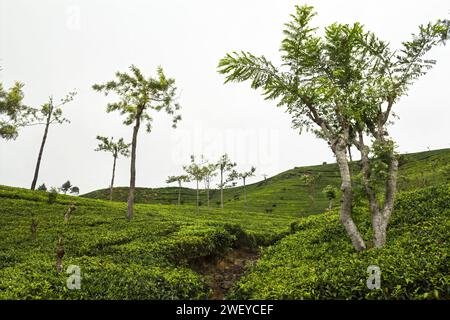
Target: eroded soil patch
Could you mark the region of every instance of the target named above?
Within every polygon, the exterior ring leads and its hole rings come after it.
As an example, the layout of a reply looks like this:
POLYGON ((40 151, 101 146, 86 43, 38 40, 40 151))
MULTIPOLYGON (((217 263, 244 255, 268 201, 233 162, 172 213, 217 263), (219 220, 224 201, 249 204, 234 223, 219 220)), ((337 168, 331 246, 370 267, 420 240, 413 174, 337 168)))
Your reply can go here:
POLYGON ((197 260, 191 266, 193 270, 203 275, 206 280, 208 285, 212 290, 209 299, 218 300, 223 300, 227 293, 238 279, 243 276, 245 272, 250 266, 254 264, 259 257, 259 253, 246 248, 238 248, 228 251, 224 256, 218 257, 208 257, 197 260))

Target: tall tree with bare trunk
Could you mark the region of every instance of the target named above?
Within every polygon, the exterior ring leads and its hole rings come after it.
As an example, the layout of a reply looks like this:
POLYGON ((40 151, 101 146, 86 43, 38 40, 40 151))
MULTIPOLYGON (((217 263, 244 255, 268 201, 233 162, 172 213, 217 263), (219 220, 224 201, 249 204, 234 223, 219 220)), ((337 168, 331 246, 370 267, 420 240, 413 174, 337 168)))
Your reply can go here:
POLYGON ((217 165, 215 164, 207 163, 202 167, 203 172, 203 176, 207 201, 207 205, 209 208, 210 204, 210 189, 212 178, 216 176, 217 174, 216 169, 217 171, 217 165))
POLYGON ((36 164, 33 178, 31 186, 31 190, 35 190, 38 179, 41 162, 45 145, 46 144, 49 131, 51 125, 56 124, 70 123, 70 121, 63 116, 62 107, 73 100, 76 93, 74 90, 62 98, 59 103, 55 104, 52 95, 49 99, 48 103, 42 105, 40 109, 36 110, 37 122, 33 123, 33 125, 44 125, 44 131, 40 147, 36 164))
POLYGON ((206 161, 202 155, 199 160, 198 163, 194 155, 191 155, 191 160, 189 165, 183 166, 183 168, 186 172, 190 178, 191 181, 195 181, 196 183, 196 205, 197 215, 199 212, 199 184, 204 178, 205 172, 203 168, 203 167, 206 162, 206 161))
POLYGON ((246 182, 249 177, 253 177, 256 170, 256 168, 254 167, 250 167, 252 168, 248 171, 246 171, 239 173, 238 172, 236 176, 236 173, 234 172, 233 171, 232 176, 237 178, 238 179, 242 179, 243 185, 244 203, 244 207, 248 206, 247 205, 246 183, 246 182))
POLYGON ((119 156, 121 155, 125 157, 129 157, 130 153, 129 149, 131 144, 125 143, 123 138, 120 138, 116 143, 113 137, 110 138, 101 136, 97 136, 96 138, 99 142, 99 143, 95 151, 100 151, 109 152, 113 155, 113 159, 112 178, 111 178, 109 198, 111 202, 113 198, 113 189, 115 177, 116 162, 119 156))
POLYGON ((424 54, 435 46, 444 43, 449 37, 449 22, 441 20, 421 27, 419 34, 414 36, 412 41, 404 42, 400 51, 390 51, 387 43, 379 40, 373 33, 365 31, 359 22, 352 25, 334 23, 325 28, 324 37, 319 36, 316 27, 311 24, 312 19, 316 14, 311 6, 297 6, 290 22, 286 24, 281 47, 282 66, 277 67, 264 57, 245 52, 227 54, 219 63, 219 72, 226 75, 226 82, 240 82, 250 80, 252 89, 262 89, 265 98, 279 101, 277 106, 284 106, 291 115, 293 128, 311 130, 319 137, 326 141, 336 158, 342 181, 341 187, 342 193, 340 213, 340 220, 357 252, 366 249, 366 244, 352 217, 352 174, 349 167, 348 154, 348 146, 354 145, 362 154, 364 176, 368 187, 371 173, 374 169, 369 159, 369 151, 374 150, 374 159, 381 153, 384 157, 386 167, 384 179, 384 204, 380 211, 376 204, 377 198, 374 188, 366 189, 370 202, 375 247, 382 247, 385 242, 387 225, 393 208, 398 163, 392 140, 387 138, 386 128, 393 104, 405 93, 408 86, 434 64, 433 60, 424 60, 424 54), (374 140, 373 146, 366 143, 368 137, 374 140))
POLYGON ((228 155, 229 154, 224 153, 220 158, 216 165, 219 171, 220 177, 220 181, 219 185, 220 191, 220 203, 222 210, 224 206, 224 199, 223 190, 224 188, 230 180, 226 176, 231 172, 236 165, 236 163, 232 162, 231 161, 228 155))
POLYGON ((138 136, 139 130, 142 122, 146 123, 147 132, 151 132, 153 117, 152 111, 155 112, 164 111, 172 117, 172 126, 175 128, 178 121, 181 120, 181 116, 177 113, 180 108, 176 98, 177 90, 174 79, 166 77, 161 67, 157 67, 157 76, 146 78, 136 66, 132 65, 130 68, 130 73, 116 72, 116 79, 103 84, 96 84, 92 86, 95 91, 102 92, 106 95, 114 92, 119 100, 115 102, 109 103, 107 107, 107 112, 118 111, 127 116, 124 122, 125 126, 134 124, 132 136, 131 149, 130 182, 128 201, 127 219, 131 220, 133 215, 135 191, 136 173, 136 155, 138 136))

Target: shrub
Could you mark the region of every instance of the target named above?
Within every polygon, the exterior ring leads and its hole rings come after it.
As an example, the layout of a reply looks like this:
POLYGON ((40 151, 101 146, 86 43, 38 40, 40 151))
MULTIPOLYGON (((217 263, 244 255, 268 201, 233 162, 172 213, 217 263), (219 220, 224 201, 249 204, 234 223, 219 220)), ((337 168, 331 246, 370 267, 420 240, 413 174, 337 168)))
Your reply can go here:
POLYGON ((46 201, 50 204, 52 204, 56 202, 58 194, 57 190, 55 188, 51 188, 50 192, 48 194, 48 201, 46 201))
MULTIPOLYGON (((291 234, 265 250, 261 259, 236 285, 227 298, 236 299, 450 299, 448 288, 450 283, 450 262, 448 248, 448 217, 450 213, 450 186, 445 185, 399 194, 396 201, 394 214, 388 230, 388 243, 381 249, 372 248, 359 253, 355 252, 339 222, 337 210, 324 214, 308 217, 291 224, 291 234), (381 289, 369 290, 366 283, 368 277, 367 267, 371 265, 378 265, 381 270, 381 289)), ((367 211, 356 208, 356 214, 361 232, 369 239, 371 234, 367 211)))

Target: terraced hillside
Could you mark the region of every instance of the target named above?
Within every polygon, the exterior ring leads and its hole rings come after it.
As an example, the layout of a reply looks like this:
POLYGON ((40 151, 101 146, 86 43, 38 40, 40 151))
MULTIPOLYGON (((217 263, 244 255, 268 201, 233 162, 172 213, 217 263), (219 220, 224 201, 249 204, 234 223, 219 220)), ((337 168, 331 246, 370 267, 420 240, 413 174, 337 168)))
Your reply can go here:
MULTIPOLYGON (((265 180, 247 186, 247 211, 290 214, 300 216, 323 212, 328 207, 328 201, 322 193, 323 188, 329 184, 339 188, 340 178, 336 164, 323 164, 313 166, 299 167, 292 169, 265 180), (304 175, 310 175, 315 178, 315 182, 309 186, 302 181, 304 175)), ((416 188, 429 186, 450 181, 450 149, 436 150, 402 155, 399 172, 399 190, 404 191, 416 188)), ((171 187, 166 188, 138 188, 136 194, 136 201, 140 203, 177 204, 178 189, 171 187)), ((224 190, 225 204, 227 208, 238 210, 244 210, 243 193, 242 186, 224 190)), ((183 188, 182 193, 183 204, 195 204, 195 190, 183 188)), ((128 188, 122 187, 114 189, 114 201, 127 201, 128 188)), ((88 198, 109 199, 109 189, 103 189, 83 195, 88 198)), ((211 193, 211 205, 218 207, 220 194, 214 189, 211 193)), ((359 162, 354 162, 351 170, 359 171, 359 162)), ((201 192, 201 199, 203 206, 206 202, 204 192, 201 192)))

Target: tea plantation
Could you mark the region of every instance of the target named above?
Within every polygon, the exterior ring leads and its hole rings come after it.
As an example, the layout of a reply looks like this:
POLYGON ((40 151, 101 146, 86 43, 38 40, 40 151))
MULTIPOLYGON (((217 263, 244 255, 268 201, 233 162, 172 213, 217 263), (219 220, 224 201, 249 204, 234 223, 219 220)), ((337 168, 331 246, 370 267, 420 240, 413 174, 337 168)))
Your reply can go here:
MULTIPOLYGON (((305 218, 295 225, 295 233, 286 237, 273 246, 266 249, 258 263, 235 287, 229 298, 250 299, 440 299, 450 299, 450 184, 402 193, 397 199, 395 211, 388 232, 388 244, 381 249, 372 248, 357 254, 347 238, 344 230, 339 221, 337 211, 305 218), (378 266, 381 272, 381 289, 369 290, 366 282, 369 276, 366 269, 370 266, 378 266)), ((358 225, 365 234, 370 240, 370 227, 368 213, 360 208, 357 215, 358 225)))
POLYGON ((249 214, 231 210, 209 209, 203 208, 198 215, 194 207, 186 206, 137 205, 134 219, 129 223, 125 218, 126 204, 59 195, 55 203, 49 205, 47 193, 0 186, 0 299, 199 299, 208 297, 209 290, 203 279, 189 268, 190 263, 207 256, 218 255, 235 246, 244 246, 252 248, 262 245, 268 245, 290 232, 290 224, 295 220, 291 217, 253 213, 249 214), (80 267, 82 276, 82 290, 68 290, 66 286, 67 274, 55 272, 56 242, 61 235, 65 251, 63 266, 76 265, 80 267), (76 210, 68 222, 64 223, 64 215, 72 202, 76 204, 76 210), (30 228, 33 218, 38 222, 36 241, 32 239, 30 228))
MULTIPOLYGON (((337 209, 324 213, 328 203, 321 191, 326 184, 340 184, 335 164, 296 168, 248 187, 248 208, 244 211, 242 201, 234 196, 241 193, 239 188, 227 189, 225 209, 202 206, 198 215, 191 199, 181 206, 169 205, 176 197, 176 188, 140 189, 134 217, 130 222, 125 219, 126 203, 100 200, 103 190, 81 197, 59 195, 53 201, 46 192, 0 186, 0 299, 206 299, 211 297, 211 287, 206 278, 194 266, 239 248, 261 251, 259 261, 247 266, 246 274, 227 292, 227 299, 329 299, 338 298, 449 299, 449 270, 450 198, 449 175, 450 151, 446 149, 403 156, 400 169, 399 193, 388 233, 388 244, 382 249, 371 249, 356 254, 339 223, 337 209), (381 290, 369 290, 366 285, 368 265, 378 265, 381 271, 381 290), (69 265, 80 266, 81 290, 69 290, 65 284, 69 275, 65 272, 69 265), (63 273, 55 271, 57 240, 61 240, 64 248, 63 273), (300 184, 301 176, 306 173, 320 175, 313 189, 300 184), (72 203, 77 207, 68 221, 64 222, 64 215, 72 203), (37 236, 33 239, 31 228, 34 220, 37 224, 37 236), (307 196, 310 190, 313 198, 307 196)), ((370 223, 366 206, 355 207, 356 220, 366 239, 370 239, 370 223)), ((118 188, 115 201, 122 199, 127 190, 118 188)), ((186 193, 193 195, 193 190, 185 189, 186 193)), ((353 169, 359 169, 356 161, 353 169)))
MULTIPOLYGON (((267 179, 247 186, 247 206, 246 210, 251 211, 287 214, 301 216, 323 212, 328 206, 328 201, 322 193, 323 188, 328 185, 333 185, 339 188, 340 182, 340 176, 336 163, 294 168, 267 179), (311 175, 316 178, 311 185, 306 185, 302 180, 303 175, 311 175)), ((398 188, 402 191, 450 182, 450 148, 430 151, 407 154, 402 155, 400 163, 398 182, 398 188)), ((178 188, 174 187, 166 188, 136 188, 136 202, 143 203, 176 204, 178 200, 178 188)), ((225 207, 240 210, 244 210, 243 193, 242 187, 224 189, 225 207)), ((187 188, 182 188, 182 201, 186 204, 195 204, 195 190, 187 188)), ((109 189, 106 188, 83 195, 84 197, 109 200, 109 189)), ((128 188, 121 187, 114 190, 114 200, 127 202, 128 188)), ((210 192, 212 206, 219 207, 220 193, 217 189, 210 192)), ((199 196, 203 206, 206 202, 206 195, 202 189, 199 196)), ((361 166, 356 160, 352 165, 352 170, 359 171, 361 166)))

